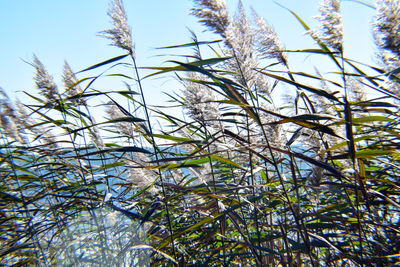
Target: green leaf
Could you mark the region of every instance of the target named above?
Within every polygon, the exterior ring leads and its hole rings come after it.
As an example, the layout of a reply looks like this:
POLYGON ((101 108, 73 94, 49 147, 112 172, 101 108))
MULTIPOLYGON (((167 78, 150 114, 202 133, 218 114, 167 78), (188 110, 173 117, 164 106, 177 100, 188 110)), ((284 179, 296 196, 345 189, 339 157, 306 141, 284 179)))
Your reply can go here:
MULTIPOLYGON (((150 74, 144 77, 145 78, 159 74, 174 71, 185 71, 192 70, 194 67, 198 67, 206 65, 213 65, 229 59, 232 57, 224 57, 222 58, 214 58, 196 61, 191 62, 187 63, 184 63, 176 61, 168 61, 172 63, 178 64, 178 66, 172 67, 140 67, 143 69, 160 70, 160 71, 150 74)), ((198 70, 199 69, 203 71, 203 72, 206 71, 206 70, 198 68, 196 69, 198 70)), ((208 72, 214 72, 214 70, 207 70, 207 71, 208 72)))
POLYGON ((266 71, 259 71, 258 69, 258 73, 259 72, 270 77, 284 82, 306 90, 313 93, 326 98, 340 103, 339 99, 334 96, 333 94, 329 94, 329 93, 323 90, 319 89, 304 85, 286 78, 280 76, 265 72, 266 71))
POLYGON ((106 149, 96 151, 87 153, 82 155, 78 155, 75 157, 84 157, 93 155, 102 154, 113 152, 133 152, 146 153, 150 154, 151 152, 145 149, 134 146, 128 146, 124 147, 121 147, 106 149))
POLYGON ((353 118, 352 121, 354 123, 374 122, 379 121, 384 122, 384 121, 388 122, 387 121, 391 122, 395 120, 387 117, 381 116, 369 116, 367 117, 363 117, 353 118))
POLYGON ((301 135, 303 127, 298 128, 295 132, 294 132, 292 136, 286 144, 286 146, 289 146, 301 135))
POLYGON ((97 64, 91 66, 76 73, 79 73, 94 69, 111 63, 122 59, 126 57, 131 54, 126 54, 124 55, 118 56, 107 60, 97 64))
MULTIPOLYGON (((181 142, 187 142, 196 141, 190 138, 179 137, 170 135, 155 134, 151 134, 148 136, 152 136, 158 138, 172 141, 181 142)), ((203 141, 199 141, 200 144, 203 141)))
POLYGON ((216 40, 212 41, 199 41, 193 42, 177 45, 168 46, 156 48, 159 49, 164 49, 177 48, 188 47, 197 46, 205 44, 211 44, 220 42, 223 40, 216 40))
POLYGON ((398 108, 398 106, 392 103, 383 102, 375 101, 364 101, 366 102, 361 102, 353 103, 353 105, 360 106, 364 106, 381 107, 389 107, 398 108))
POLYGON ((286 150, 274 147, 271 147, 272 149, 288 155, 296 157, 304 160, 312 164, 328 171, 334 175, 338 177, 345 178, 345 177, 340 171, 326 163, 319 160, 314 159, 303 154, 295 152, 291 152, 286 150))

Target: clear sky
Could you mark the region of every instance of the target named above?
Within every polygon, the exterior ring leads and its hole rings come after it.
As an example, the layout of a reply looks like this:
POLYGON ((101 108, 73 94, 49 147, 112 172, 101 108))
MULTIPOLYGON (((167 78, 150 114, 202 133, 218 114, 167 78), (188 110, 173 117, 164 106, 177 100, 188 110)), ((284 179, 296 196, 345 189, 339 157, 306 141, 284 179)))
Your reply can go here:
MULTIPOLYGON (((62 64, 66 59, 75 71, 124 53, 120 49, 108 45, 109 41, 95 34, 110 27, 109 19, 106 14, 108 7, 108 0, 0 0, 0 28, 2 39, 0 43, 1 58, 0 63, 0 85, 8 94, 24 98, 22 93, 12 93, 25 91, 32 92, 36 91, 33 79, 34 69, 24 61, 32 62, 33 52, 39 58, 61 87, 62 64)), ((190 0, 125 0, 124 4, 132 30, 136 49, 137 61, 140 66, 158 66, 170 58, 156 56, 166 53, 180 53, 180 51, 156 50, 156 47, 186 43, 190 41, 190 35, 187 28, 194 30, 201 40, 218 39, 215 35, 203 32, 204 28, 198 23, 195 17, 188 15, 194 3, 190 0)), ((371 21, 374 10, 350 1, 343 1, 342 6, 345 34, 345 50, 352 58, 368 62, 373 60, 374 47, 371 37, 371 21)), ((311 48, 316 47, 292 15, 271 0, 242 0, 247 11, 251 6, 276 29, 282 42, 289 49, 311 48)), ((312 26, 317 26, 316 21, 311 17, 318 14, 318 0, 275 0, 294 11, 312 26)), ((147 94, 151 100, 157 99, 161 91, 168 90, 168 81, 164 80, 161 87, 155 82, 148 83, 147 94)), ((303 66, 311 69, 320 62, 291 54, 288 59, 300 68, 303 66)), ((227 0, 232 15, 237 7, 237 0, 227 0)), ((367 0, 369 4, 373 0, 367 0)))

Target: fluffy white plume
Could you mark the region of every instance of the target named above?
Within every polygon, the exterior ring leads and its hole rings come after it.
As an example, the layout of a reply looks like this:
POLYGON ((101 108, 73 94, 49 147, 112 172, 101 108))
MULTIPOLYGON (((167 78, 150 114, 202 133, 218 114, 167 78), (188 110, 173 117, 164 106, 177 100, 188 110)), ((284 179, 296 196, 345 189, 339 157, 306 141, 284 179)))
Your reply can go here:
POLYGON ((45 67, 38 58, 34 54, 34 60, 33 65, 36 70, 36 73, 34 79, 38 89, 39 89, 42 95, 50 102, 56 101, 57 100, 58 92, 57 86, 54 81, 52 76, 48 73, 45 67))
POLYGON ((321 14, 315 17, 321 22, 320 30, 317 34, 319 38, 332 48, 338 51, 342 51, 343 47, 343 30, 342 17, 340 11, 340 0, 321 0, 319 9, 321 14))
POLYGON ((192 14, 199 18, 201 23, 209 28, 209 29, 222 36, 225 37, 225 32, 227 28, 230 23, 229 13, 226 2, 223 0, 194 0, 195 4, 196 4, 196 8, 192 9, 192 14))
POLYGON ((377 0, 377 11, 374 24, 374 34, 377 44, 382 48, 390 51, 396 55, 400 57, 400 4, 398 0, 377 0))
POLYGON ((126 50, 133 55, 134 53, 134 46, 132 40, 131 30, 128 24, 125 10, 123 6, 122 0, 112 0, 108 13, 111 18, 111 22, 114 27, 110 29, 100 32, 101 35, 111 40, 113 45, 126 50))

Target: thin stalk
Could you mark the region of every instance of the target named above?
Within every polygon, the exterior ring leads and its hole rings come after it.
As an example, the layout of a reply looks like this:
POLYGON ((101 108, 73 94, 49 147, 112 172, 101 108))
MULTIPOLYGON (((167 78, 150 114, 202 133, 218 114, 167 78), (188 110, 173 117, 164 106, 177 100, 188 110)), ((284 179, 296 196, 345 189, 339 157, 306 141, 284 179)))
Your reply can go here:
MULTIPOLYGON (((135 58, 132 52, 131 51, 130 55, 134 65, 134 68, 137 79, 138 84, 142 101, 145 112, 147 122, 149 130, 151 134, 151 138, 155 156, 157 163, 158 164, 159 164, 158 151, 154 137, 147 106, 146 103, 140 78, 135 58)), ((169 230, 171 234, 170 236, 171 242, 172 247, 173 257, 176 258, 175 247, 172 226, 168 204, 166 196, 166 190, 165 188, 163 176, 161 170, 158 168, 157 170, 160 178, 162 190, 162 193, 165 200, 164 202, 167 215, 167 218, 169 230)))
POLYGON ((358 229, 360 253, 361 265, 364 266, 363 261, 364 263, 363 256, 363 246, 362 229, 362 225, 360 213, 359 193, 357 189, 359 173, 356 165, 355 152, 355 146, 354 142, 353 131, 351 107, 348 101, 348 97, 346 77, 344 62, 343 50, 341 50, 340 55, 342 63, 341 69, 343 82, 345 103, 344 102, 345 107, 344 108, 346 123, 346 133, 348 140, 349 138, 348 144, 349 152, 351 156, 352 163, 353 169, 355 172, 354 182, 355 184, 356 212, 358 229))

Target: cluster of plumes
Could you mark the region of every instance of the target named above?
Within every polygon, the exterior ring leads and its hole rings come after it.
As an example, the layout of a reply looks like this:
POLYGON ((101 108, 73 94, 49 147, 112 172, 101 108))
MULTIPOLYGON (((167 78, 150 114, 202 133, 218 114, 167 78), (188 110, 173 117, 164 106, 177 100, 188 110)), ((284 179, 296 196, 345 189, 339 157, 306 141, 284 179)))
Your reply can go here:
POLYGON ((254 11, 253 13, 255 24, 254 28, 249 18, 247 18, 243 5, 239 2, 238 10, 226 31, 226 37, 225 41, 227 46, 225 53, 233 58, 226 63, 226 69, 232 70, 234 73, 235 80, 239 81, 244 87, 257 90, 258 93, 262 93, 268 95, 270 94, 270 85, 267 76, 263 75, 256 71, 260 66, 260 58, 277 59, 280 64, 284 61, 275 55, 283 55, 284 48, 280 45, 275 31, 260 17, 254 11), (275 44, 274 48, 271 44, 275 44))
POLYGON ((7 142, 14 141, 18 142, 21 144, 26 145, 30 145, 30 140, 37 140, 37 137, 40 137, 40 141, 42 145, 46 145, 48 150, 50 151, 58 148, 57 140, 49 128, 43 128, 43 126, 36 126, 38 123, 30 116, 21 102, 17 101, 15 107, 12 102, 12 101, 0 87, 0 93, 1 97, 0 102, 0 123, 1 127, 8 138, 7 142))
MULTIPOLYGON (((340 10, 340 0, 321 0, 319 9, 321 13, 316 17, 321 23, 319 30, 315 35, 327 45, 333 49, 337 51, 343 51, 343 29, 342 18, 340 10)), ((316 33, 311 32, 312 35, 316 33)))
MULTIPOLYGON (((52 77, 47 70, 41 61, 34 55, 33 63, 32 65, 36 71, 34 78, 37 87, 40 91, 41 95, 43 95, 50 104, 60 98, 58 88, 52 77)), ((65 61, 64 65, 63 74, 63 81, 65 88, 65 93, 68 97, 72 97, 71 102, 77 106, 82 105, 86 106, 87 104, 84 98, 82 98, 79 96, 83 91, 79 84, 79 81, 68 63, 65 61)), ((93 142, 99 147, 103 147, 103 141, 96 126, 92 126, 89 131, 93 142)), ((51 144, 56 144, 54 137, 50 134, 46 133, 46 131, 40 133, 38 129, 31 130, 36 134, 41 134, 41 140, 46 143, 51 144)), ((25 124, 28 122, 23 122, 21 123, 25 124)))
POLYGON ((7 137, 12 138, 12 140, 17 141, 22 143, 26 139, 20 130, 24 130, 17 127, 17 122, 19 121, 19 117, 14 107, 12 106, 11 101, 7 95, 1 87, 0 89, 0 93, 1 97, 0 102, 0 122, 1 126, 5 133, 7 137))
MULTIPOLYGON (((195 1, 196 7, 192 13, 199 18, 201 23, 208 27, 208 29, 220 35, 223 39, 225 47, 224 53, 232 59, 224 62, 224 69, 228 70, 236 81, 244 88, 243 92, 248 90, 265 96, 272 99, 268 77, 257 71, 262 68, 261 63, 261 59, 271 59, 276 61, 286 67, 288 59, 284 48, 281 44, 274 29, 267 24, 264 19, 259 16, 254 10, 251 18, 247 17, 245 10, 241 1, 239 1, 237 12, 232 19, 230 16, 225 1, 195 1)), ((259 151, 265 151, 266 147, 265 137, 268 138, 272 146, 283 147, 283 140, 280 127, 270 124, 275 118, 271 115, 263 114, 261 119, 263 123, 263 128, 251 119, 247 120, 245 113, 241 111, 240 119, 241 123, 237 130, 238 135, 245 140, 249 140, 251 147, 255 148, 259 151)), ((248 154, 243 154, 238 151, 235 157, 247 165, 249 161, 248 154)), ((236 142, 234 140, 232 143, 224 145, 236 151, 234 147, 236 142)), ((275 110, 272 104, 266 108, 275 110)), ((236 144, 240 147, 248 142, 246 141, 244 143, 236 144)), ((263 100, 258 105, 262 105, 263 100)), ((240 87, 236 88, 240 91, 240 87)))
MULTIPOLYGON (((48 102, 56 101, 59 97, 59 93, 58 88, 52 76, 48 72, 43 63, 34 55, 32 66, 34 67, 36 72, 34 78, 35 83, 41 94, 45 97, 48 102)), ((65 94, 69 97, 78 96, 82 91, 79 82, 75 74, 72 70, 69 64, 65 61, 64 65, 63 74, 63 81, 65 88, 65 94)), ((83 98, 73 98, 72 102, 79 105, 81 104, 85 105, 86 103, 83 98)))
POLYGON ((151 166, 149 158, 145 154, 139 153, 135 153, 135 160, 127 162, 128 174, 128 178, 129 182, 136 186, 140 190, 146 190, 150 193, 156 195, 159 191, 154 185, 154 184, 158 177, 158 173, 149 167, 151 166))
POLYGON ((258 135, 259 137, 257 141, 258 144, 265 144, 265 139, 264 132, 267 137, 270 145, 279 148, 284 148, 286 143, 285 136, 281 133, 283 133, 283 129, 281 125, 274 123, 278 120, 275 116, 263 111, 271 111, 275 113, 280 113, 273 105, 269 104, 263 104, 262 109, 260 112, 260 119, 264 129, 258 129, 258 135))
POLYGON ((186 100, 185 108, 188 112, 189 116, 194 120, 203 124, 207 126, 212 126, 216 128, 220 127, 219 118, 220 120, 220 113, 218 103, 215 102, 216 98, 210 88, 206 86, 194 81, 198 81, 205 77, 201 75, 193 72, 189 72, 187 79, 184 83, 185 85, 185 90, 182 90, 186 100))
POLYGON ((34 79, 37 87, 40 91, 43 96, 49 101, 47 102, 52 102, 57 101, 59 97, 57 96, 59 95, 57 86, 53 79, 53 78, 48 72, 45 67, 39 59, 34 55, 33 67, 35 68, 36 72, 34 79))
POLYGON ((123 6, 122 0, 113 0, 109 9, 108 14, 110 17, 113 28, 100 32, 101 36, 103 36, 112 41, 112 45, 127 50, 130 54, 134 55, 134 46, 132 40, 131 30, 128 24, 127 17, 125 10, 123 6))
POLYGON ((200 19, 200 22, 207 26, 212 31, 219 34, 224 40, 226 47, 225 53, 233 58, 227 64, 226 68, 235 73, 234 76, 243 86, 250 88, 256 87, 258 92, 269 94, 269 84, 266 76, 262 75, 255 71, 259 63, 259 58, 277 59, 279 63, 286 64, 287 58, 284 52, 284 48, 280 43, 274 30, 261 18, 254 12, 254 19, 255 23, 254 27, 246 15, 241 1, 239 1, 238 11, 233 20, 230 17, 225 0, 199 0, 195 0, 196 8, 194 8, 192 13, 200 19))

